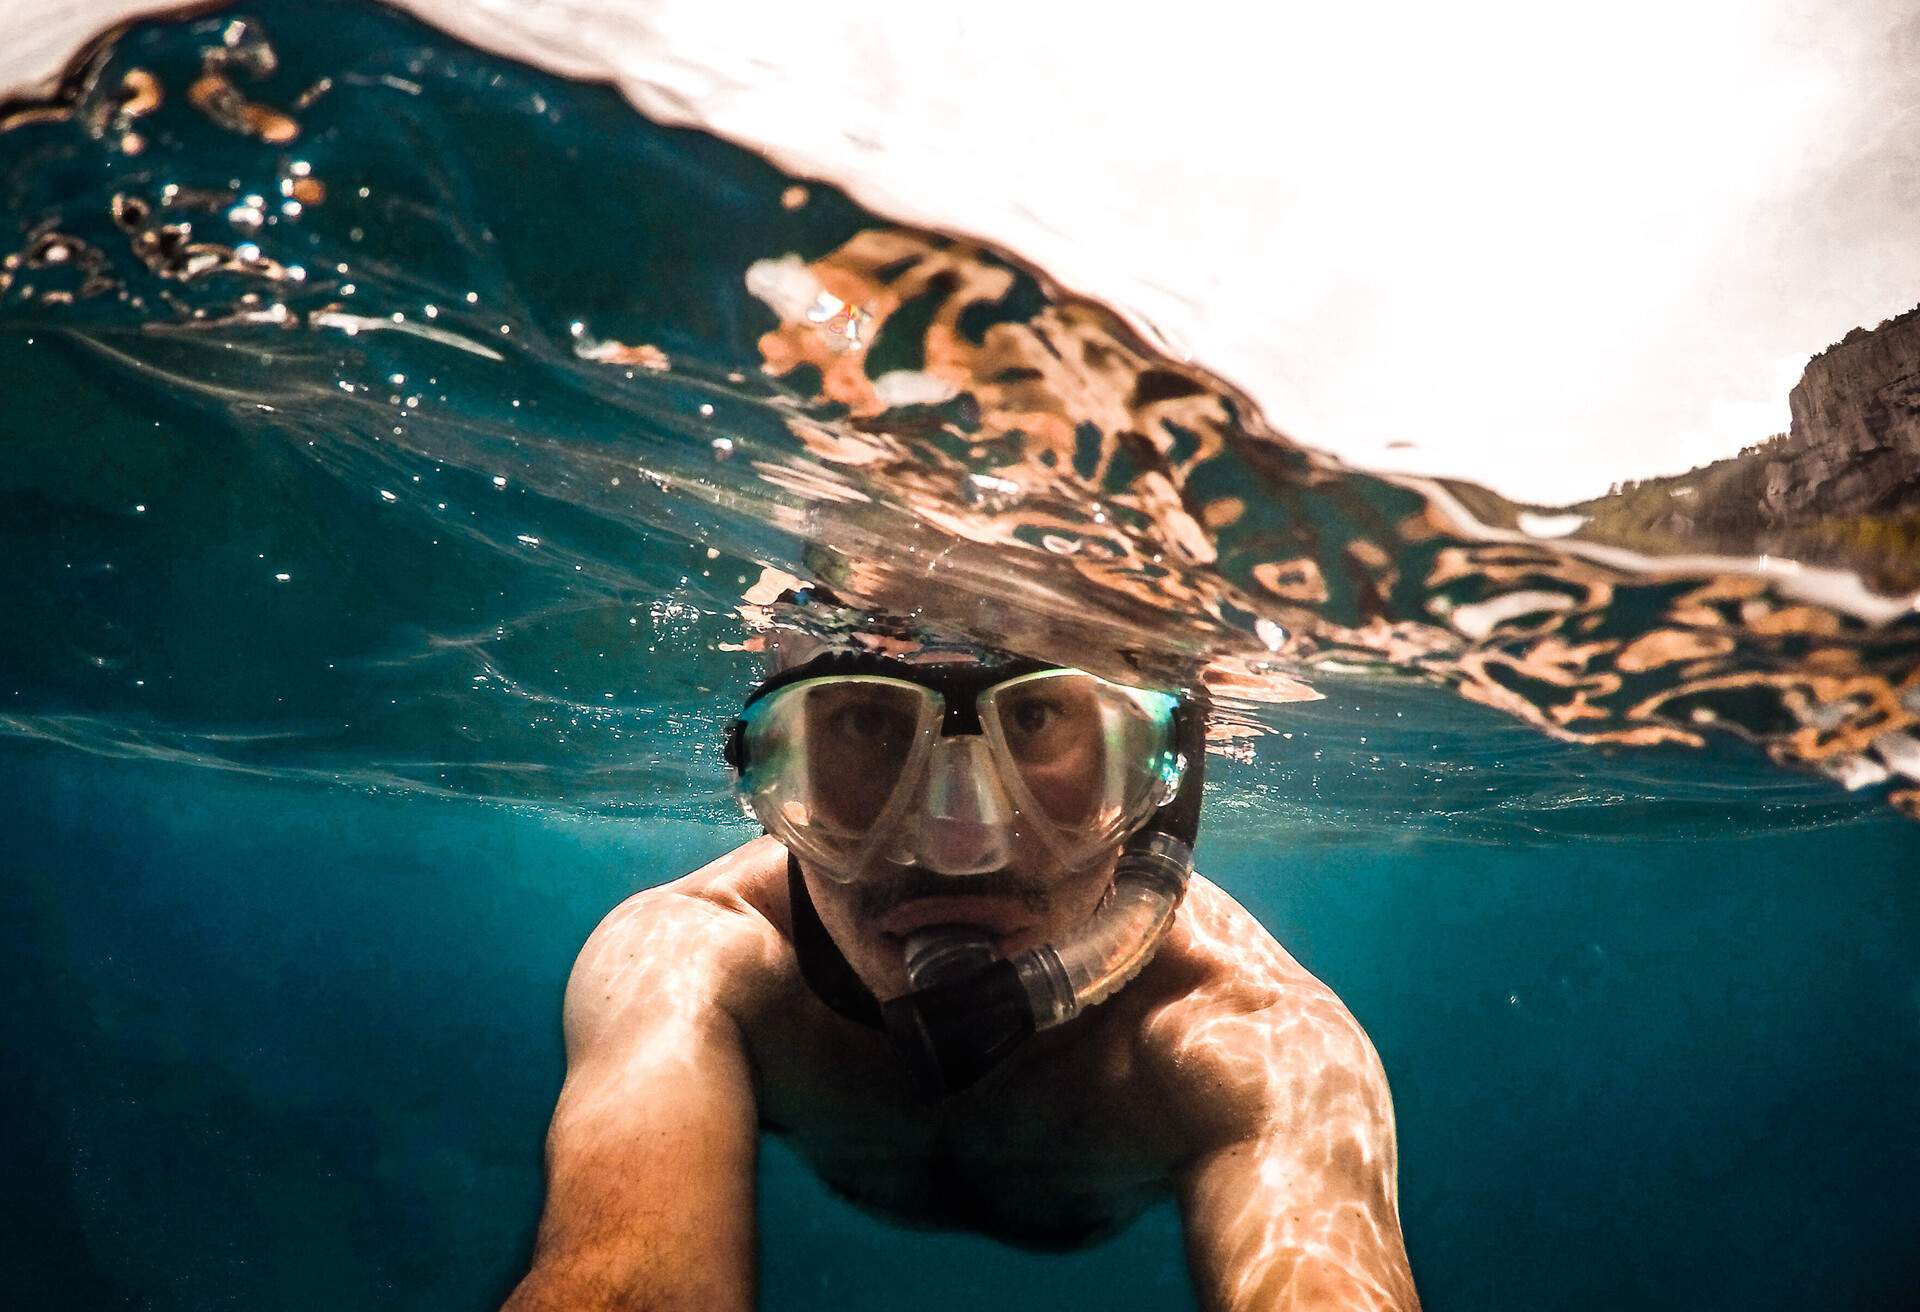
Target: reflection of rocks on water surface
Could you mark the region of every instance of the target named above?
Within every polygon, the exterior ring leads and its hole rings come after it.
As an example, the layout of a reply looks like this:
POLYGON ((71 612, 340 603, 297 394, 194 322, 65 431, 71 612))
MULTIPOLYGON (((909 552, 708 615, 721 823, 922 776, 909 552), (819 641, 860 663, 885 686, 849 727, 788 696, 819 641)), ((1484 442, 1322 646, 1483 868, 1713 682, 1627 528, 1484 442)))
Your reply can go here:
POLYGON ((11 729, 114 751, 178 750, 205 761, 320 769, 427 786, 594 799, 665 773, 675 797, 700 787, 643 718, 712 699, 713 647, 739 638, 731 613, 756 565, 822 579, 847 598, 1111 673, 1207 680, 1240 744, 1294 714, 1272 708, 1335 673, 1414 675, 1574 744, 1702 746, 1730 736, 1920 809, 1920 671, 1913 617, 1871 619, 1734 567, 1645 568, 1518 535, 1491 536, 1414 481, 1377 479, 1284 439, 1228 384, 1153 349, 1100 303, 1066 293, 1007 253, 889 223, 709 138, 657 129, 594 89, 506 66, 373 9, 357 20, 391 39, 365 42, 305 30, 303 9, 263 4, 262 20, 138 25, 75 72, 65 99, 10 114, 0 147, 23 237, 0 284, 17 360, 95 380, 94 465, 52 440, 32 455, 38 537, 9 564, 30 580, 11 729), (52 544, 96 540, 134 581, 84 612, 88 634, 114 632, 139 692, 72 673, 56 643, 77 594, 52 544), (247 683, 193 685, 182 616, 203 593, 202 628, 284 636, 287 656, 247 683), (129 471, 145 459, 179 482, 150 516, 129 471), (260 526, 219 512, 212 467, 241 507, 287 502, 260 526), (155 443, 139 416, 201 404, 155 443), (697 618, 678 628, 648 607, 663 596, 697 618), (350 634, 320 622, 335 606, 362 618, 350 634), (179 604, 139 609, 160 578, 179 604), (107 486, 139 512, 87 504, 107 486), (299 33, 271 57, 266 28, 299 33))

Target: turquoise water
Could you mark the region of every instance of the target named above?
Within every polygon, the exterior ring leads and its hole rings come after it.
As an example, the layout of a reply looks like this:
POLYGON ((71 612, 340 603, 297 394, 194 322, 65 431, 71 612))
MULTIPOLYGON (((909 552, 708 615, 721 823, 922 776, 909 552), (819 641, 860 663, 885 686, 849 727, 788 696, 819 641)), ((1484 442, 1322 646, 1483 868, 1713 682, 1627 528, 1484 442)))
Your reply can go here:
MULTIPOLYGON (((1405 527, 1422 507, 1408 489, 1321 467, 1242 416, 1164 419, 1171 447, 1083 426, 1056 452, 1039 421, 1009 435, 972 394, 873 415, 834 392, 837 355, 773 370, 767 340, 793 328, 743 286, 747 269, 790 252, 823 269, 876 221, 817 183, 790 209, 791 179, 721 142, 646 124, 614 97, 484 58, 379 10, 268 3, 246 31, 221 18, 136 27, 83 85, 74 112, 0 133, 0 204, 21 253, 0 290, 0 530, 0 972, 7 994, 0 1268, 29 1307, 488 1307, 523 1270, 539 1206, 540 1141, 561 1075, 557 1001, 573 953, 606 908, 751 836, 728 794, 717 738, 757 666, 735 608, 766 564, 1095 663, 1207 672, 1237 733, 1213 767, 1199 862, 1350 1003, 1383 1054, 1400 1116, 1404 1229, 1430 1308, 1892 1308, 1910 1303, 1920 1035, 1920 829, 1887 804, 1899 781, 1854 790, 1771 763, 1755 742, 1803 764, 1853 730, 1899 732, 1920 645, 1914 626, 1786 625, 1770 593, 1742 594, 1715 661, 1582 673, 1601 737, 1563 742, 1551 643, 1709 630, 1690 580, 1614 577, 1562 557, 1478 558, 1451 583, 1439 567, 1462 540, 1405 527), (1573 599, 1499 621, 1470 643, 1441 621, 1508 587, 1573 599), (1857 682, 1834 694, 1804 671, 1848 659, 1857 682), (159 109, 134 114, 133 68, 166 90, 159 109), (227 89, 197 107, 184 89, 212 75, 227 89), (1326 698, 1279 702, 1298 675, 1326 698), (1603 734, 1665 733, 1662 752, 1603 734)), ((1164 1207, 1099 1249, 1056 1258, 886 1227, 833 1200, 775 1143, 761 1166, 764 1305, 1190 1307, 1175 1217, 1164 1207)), ((966 254, 962 276, 1011 280, 975 312, 974 328, 1039 322, 1054 296, 1033 276, 966 254)), ((935 306, 910 299, 866 353, 866 379, 928 363, 935 306)))
MULTIPOLYGON (((10 830, 5 884, 8 1126, 5 1150, 9 1281, 27 1307, 484 1307, 501 1297, 525 1264, 540 1201, 540 1139, 562 1072, 556 1004, 575 947, 614 900, 745 838, 745 826, 623 820, 332 789, 15 746, 0 771, 10 830)), ((1819 833, 1707 842, 1497 845, 1355 841, 1288 846, 1214 827, 1201 863, 1343 995, 1376 1040, 1395 1090, 1402 1150, 1403 1221, 1423 1296, 1430 1308, 1890 1308, 1904 1306, 1915 1274, 1911 1089, 1920 1058, 1910 823, 1889 816, 1819 833)), ((1032 1256, 973 1239, 893 1231, 832 1198, 775 1144, 761 1166, 764 1306, 893 1307, 908 1290, 923 1307, 1190 1307, 1175 1216, 1159 1208, 1102 1248, 1061 1257, 1032 1256)))

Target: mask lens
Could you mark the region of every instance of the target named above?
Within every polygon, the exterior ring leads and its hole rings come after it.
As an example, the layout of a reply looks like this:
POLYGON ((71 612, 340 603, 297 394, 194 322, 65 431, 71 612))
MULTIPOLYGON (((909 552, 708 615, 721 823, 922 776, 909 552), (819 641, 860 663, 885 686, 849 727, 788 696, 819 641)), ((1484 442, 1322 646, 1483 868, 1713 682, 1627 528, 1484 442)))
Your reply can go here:
POLYGON ((995 702, 1001 734, 1007 753, 1032 799, 1050 822, 1064 827, 1088 824, 1098 807, 1107 769, 1108 744, 1102 732, 1102 714, 1091 678, 1068 675, 1008 684, 995 702))
POLYGON ((819 686, 808 691, 805 707, 806 768, 812 779, 814 804, 822 822, 843 829, 866 829, 876 821, 898 785, 916 739, 922 698, 910 690, 880 683, 850 682, 819 686))
POLYGON ((1001 747, 1031 802, 1049 824, 1096 842, 1106 842, 1116 829, 1141 818, 1171 741, 1175 699, 1169 695, 1120 687, 1081 671, 1059 670, 1025 676, 1000 685, 983 695, 983 708, 993 723, 1001 747))
POLYGON ((856 677, 808 680, 777 691, 749 707, 744 715, 749 769, 742 782, 764 822, 782 838, 843 846, 860 842, 890 804, 911 761, 935 696, 927 690, 892 679, 856 677))

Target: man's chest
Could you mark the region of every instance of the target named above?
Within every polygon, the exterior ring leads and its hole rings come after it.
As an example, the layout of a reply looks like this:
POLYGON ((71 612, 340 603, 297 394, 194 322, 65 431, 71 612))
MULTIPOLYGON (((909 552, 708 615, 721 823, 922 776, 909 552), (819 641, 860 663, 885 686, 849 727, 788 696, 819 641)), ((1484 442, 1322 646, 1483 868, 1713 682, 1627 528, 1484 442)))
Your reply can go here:
POLYGON ((862 1207, 906 1224, 974 1231, 1027 1247, 1072 1248, 1112 1233, 1165 1191, 1166 1165, 1128 1146, 1045 1117, 1039 1124, 986 1126, 945 1124, 932 1133, 924 1125, 867 1118, 863 1123, 831 1127, 801 1126, 779 1132, 830 1188, 862 1207))
POLYGON ((1113 1081, 1110 1063, 1093 1050, 1037 1065, 934 1107, 911 1099, 891 1052, 852 1054, 841 1048, 818 1066, 790 1046, 781 1072, 761 1089, 764 1126, 790 1144, 827 1184, 860 1206, 905 1223, 976 1231, 1029 1247, 1066 1248, 1092 1241, 1126 1223, 1165 1190, 1177 1153, 1160 1118, 1138 1093, 1113 1081))

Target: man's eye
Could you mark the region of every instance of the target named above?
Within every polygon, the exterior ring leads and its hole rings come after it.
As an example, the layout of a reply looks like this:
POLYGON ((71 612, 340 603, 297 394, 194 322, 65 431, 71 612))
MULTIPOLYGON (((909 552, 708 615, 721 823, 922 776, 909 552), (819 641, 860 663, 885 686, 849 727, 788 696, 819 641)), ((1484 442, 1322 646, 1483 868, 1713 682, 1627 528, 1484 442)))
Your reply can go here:
POLYGON ((1026 700, 1012 708, 1012 718, 1015 730, 1024 735, 1035 737, 1059 719, 1058 708, 1049 703, 1037 700, 1026 700))
POLYGON ((906 730, 903 718, 896 712, 881 707, 856 705, 841 709, 833 718, 834 732, 845 739, 866 743, 880 743, 904 737, 906 730))

